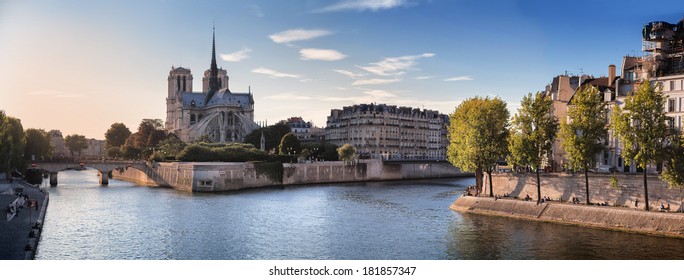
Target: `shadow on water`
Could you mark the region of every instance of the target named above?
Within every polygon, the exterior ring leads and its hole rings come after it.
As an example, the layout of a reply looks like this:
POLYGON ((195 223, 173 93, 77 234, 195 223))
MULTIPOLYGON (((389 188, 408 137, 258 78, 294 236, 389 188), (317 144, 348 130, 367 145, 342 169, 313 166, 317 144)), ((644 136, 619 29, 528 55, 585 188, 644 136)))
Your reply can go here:
POLYGON ((616 260, 643 259, 684 259, 684 239, 669 238, 575 226, 521 220, 502 217, 487 216, 471 214, 454 213, 454 218, 448 230, 447 239, 447 254, 449 259, 530 259, 575 260, 597 259, 616 260))

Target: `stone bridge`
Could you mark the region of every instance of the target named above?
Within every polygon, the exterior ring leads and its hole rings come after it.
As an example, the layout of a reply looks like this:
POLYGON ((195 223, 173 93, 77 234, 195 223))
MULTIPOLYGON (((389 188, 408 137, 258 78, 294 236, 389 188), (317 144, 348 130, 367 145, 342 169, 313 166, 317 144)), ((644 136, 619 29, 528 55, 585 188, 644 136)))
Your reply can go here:
POLYGON ((36 162, 31 165, 32 168, 40 169, 50 173, 50 186, 56 186, 58 182, 57 177, 58 172, 69 169, 83 169, 87 167, 90 167, 99 171, 101 185, 107 185, 111 171, 112 171, 118 168, 134 168, 145 172, 147 168, 147 164, 144 162, 116 161, 92 161, 90 162, 87 161, 83 162, 36 162))

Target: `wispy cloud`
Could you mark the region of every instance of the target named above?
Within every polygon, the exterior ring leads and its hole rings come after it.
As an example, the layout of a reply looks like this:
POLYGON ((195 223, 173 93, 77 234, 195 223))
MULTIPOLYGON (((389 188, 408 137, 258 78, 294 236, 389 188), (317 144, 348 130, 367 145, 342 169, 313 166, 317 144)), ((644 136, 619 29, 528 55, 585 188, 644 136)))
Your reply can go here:
POLYGON ((248 6, 247 4, 247 9, 255 16, 259 18, 263 18, 264 17, 264 13, 260 6, 255 4, 249 4, 248 6))
POLYGON ((453 77, 445 79, 443 80, 445 81, 469 81, 473 80, 473 77, 471 76, 455 76, 457 77, 453 77))
POLYGON ((377 85, 393 83, 401 81, 400 79, 366 79, 364 80, 357 80, 351 84, 355 86, 364 85, 377 85))
POLYGON ((351 71, 335 69, 332 71, 334 71, 343 75, 347 76, 351 78, 358 79, 363 77, 367 75, 362 73, 356 73, 351 71))
POLYGON ((352 103, 358 104, 362 103, 369 104, 367 103, 385 104, 401 106, 408 106, 416 108, 427 108, 439 111, 443 113, 449 113, 463 100, 431 100, 422 98, 404 97, 395 92, 373 89, 357 88, 356 94, 350 92, 342 96, 312 96, 293 93, 286 93, 267 96, 265 99, 278 100, 284 103, 290 101, 299 104, 307 102, 333 102, 342 103, 341 105, 352 103))
POLYGON ((332 34, 332 32, 327 30, 319 29, 292 29, 269 35, 269 37, 273 42, 278 43, 284 43, 286 44, 292 42, 312 39, 315 38, 332 34))
POLYGON ((249 58, 249 55, 252 51, 252 49, 245 47, 244 47, 239 51, 227 54, 220 54, 221 59, 225 61, 236 62, 249 58))
POLYGON ((399 76, 404 74, 411 69, 417 64, 417 60, 423 58, 428 58, 436 55, 432 53, 422 53, 424 54, 398 57, 390 58, 386 58, 381 61, 373 63, 370 63, 370 66, 356 66, 359 68, 374 74, 382 76, 399 76))
POLYGON ((298 79, 302 78, 300 75, 284 73, 276 71, 271 69, 261 67, 256 69, 252 70, 253 73, 262 74, 270 76, 273 78, 294 78, 298 79))
POLYGON ((34 91, 27 94, 27 95, 36 96, 50 96, 60 98, 76 98, 82 97, 86 96, 82 94, 70 93, 63 93, 62 91, 54 90, 40 90, 38 91, 34 91))
POLYGON ((374 11, 390 9, 398 7, 404 7, 412 5, 412 3, 406 0, 342 0, 332 5, 319 9, 313 11, 314 13, 318 13, 335 12, 352 10, 359 11, 364 11, 369 10, 374 11))
POLYGON ((413 79, 418 80, 426 80, 434 78, 433 76, 418 76, 420 77, 416 77, 413 79))
POLYGON ((321 49, 308 48, 300 50, 301 60, 313 60, 334 61, 345 59, 346 55, 335 50, 327 49, 321 49))
POLYGON ((391 92, 383 90, 371 89, 373 90, 365 90, 363 93, 368 95, 372 97, 379 98, 395 98, 399 97, 395 94, 391 92))

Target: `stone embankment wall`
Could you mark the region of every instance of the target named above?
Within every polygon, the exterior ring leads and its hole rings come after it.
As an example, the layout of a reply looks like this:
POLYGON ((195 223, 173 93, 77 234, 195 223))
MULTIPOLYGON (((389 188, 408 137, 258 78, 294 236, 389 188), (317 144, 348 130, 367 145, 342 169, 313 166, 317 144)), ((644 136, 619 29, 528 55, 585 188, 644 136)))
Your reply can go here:
MULTIPOLYGON (((630 208, 645 209, 645 200, 642 174, 619 174, 613 175, 609 174, 589 173, 589 195, 592 203, 601 203, 606 202, 611 206, 621 206, 630 208), (617 180, 617 187, 611 186, 611 179, 614 175, 617 180)), ((585 180, 584 174, 540 174, 541 188, 541 195, 556 200, 568 201, 575 197, 583 203, 586 201, 585 180)), ((536 200, 537 194, 537 181, 535 173, 502 173, 498 174, 492 174, 492 178, 494 194, 502 195, 508 193, 512 197, 516 196, 521 198, 528 195, 536 200)), ((660 208, 661 203, 665 205, 670 204, 671 211, 681 211, 684 189, 670 189, 667 184, 655 175, 649 175, 648 182, 649 203, 652 210, 660 208)), ((489 192, 488 176, 485 176, 485 193, 489 192)))
POLYGON ((568 203, 559 203, 555 202, 538 204, 533 202, 511 199, 496 199, 485 197, 461 196, 449 207, 453 210, 462 212, 520 218, 522 219, 578 225, 625 231, 635 232, 684 238, 684 214, 678 213, 668 213, 649 211, 639 211, 618 207, 595 206, 579 205, 568 203))
POLYGON ((365 160, 352 165, 339 161, 287 164, 282 164, 282 174, 277 173, 273 168, 255 163, 156 163, 143 172, 130 168, 122 172, 116 170, 112 172, 115 179, 126 180, 148 185, 168 186, 180 190, 201 192, 222 191, 271 186, 347 182, 354 182, 430 178, 443 178, 470 175, 461 172, 446 162, 424 163, 399 163, 385 164, 379 160, 365 160))

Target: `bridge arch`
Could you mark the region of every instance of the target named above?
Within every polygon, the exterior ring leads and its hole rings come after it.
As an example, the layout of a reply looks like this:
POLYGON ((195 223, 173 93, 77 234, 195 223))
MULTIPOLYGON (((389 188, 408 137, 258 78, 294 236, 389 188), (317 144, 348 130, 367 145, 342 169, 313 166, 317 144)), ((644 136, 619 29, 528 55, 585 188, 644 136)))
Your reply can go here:
POLYGON ((99 162, 96 161, 92 162, 38 162, 32 164, 31 168, 40 169, 49 173, 50 186, 57 186, 58 182, 58 178, 57 176, 58 172, 69 169, 81 169, 90 167, 98 171, 100 176, 100 185, 108 185, 109 176, 113 170, 120 168, 133 168, 138 169, 144 172, 146 171, 147 167, 146 163, 142 162, 111 161, 103 161, 99 162))

